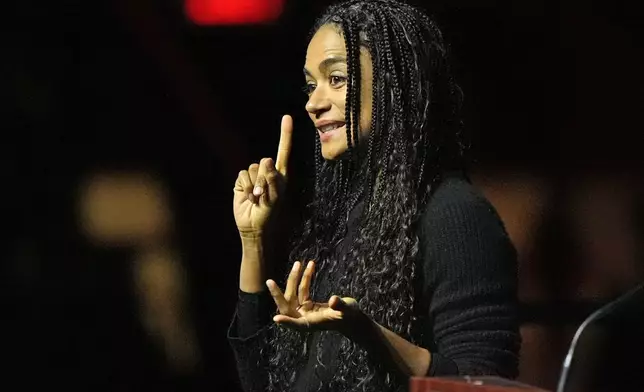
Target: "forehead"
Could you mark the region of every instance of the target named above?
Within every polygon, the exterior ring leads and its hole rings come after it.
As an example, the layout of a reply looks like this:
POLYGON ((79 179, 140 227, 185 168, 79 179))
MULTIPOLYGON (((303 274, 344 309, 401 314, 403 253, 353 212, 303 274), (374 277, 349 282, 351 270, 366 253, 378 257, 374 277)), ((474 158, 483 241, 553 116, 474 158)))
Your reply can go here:
POLYGON ((324 25, 315 33, 308 45, 306 58, 306 62, 311 64, 313 66, 318 62, 331 55, 339 55, 346 56, 346 51, 344 38, 339 32, 337 27, 330 25, 324 25))

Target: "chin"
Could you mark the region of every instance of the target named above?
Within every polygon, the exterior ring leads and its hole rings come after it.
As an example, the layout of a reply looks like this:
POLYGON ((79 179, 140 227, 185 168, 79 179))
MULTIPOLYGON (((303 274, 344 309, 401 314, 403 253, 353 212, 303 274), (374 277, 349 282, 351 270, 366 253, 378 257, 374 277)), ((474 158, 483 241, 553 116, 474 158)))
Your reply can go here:
POLYGON ((325 160, 330 161, 337 160, 339 157, 337 155, 333 154, 325 153, 323 151, 322 156, 325 160))
POLYGON ((341 150, 335 149, 327 149, 323 148, 321 152, 322 157, 326 160, 340 160, 344 158, 346 154, 346 148, 341 150))

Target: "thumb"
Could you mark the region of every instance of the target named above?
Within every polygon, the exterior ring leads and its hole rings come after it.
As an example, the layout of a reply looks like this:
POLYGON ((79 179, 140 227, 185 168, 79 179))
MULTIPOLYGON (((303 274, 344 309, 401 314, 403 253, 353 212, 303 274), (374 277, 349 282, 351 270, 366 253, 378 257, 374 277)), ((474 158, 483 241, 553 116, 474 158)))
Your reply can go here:
POLYGON ((340 298, 339 296, 335 295, 330 298, 329 302, 329 306, 334 310, 341 311, 352 310, 357 308, 357 302, 354 298, 348 297, 344 297, 340 298))
POLYGON ((260 162, 256 180, 255 185, 253 189, 253 195, 259 200, 259 204, 266 205, 268 197, 267 181, 266 176, 268 171, 268 167, 272 166, 272 162, 271 158, 262 158, 260 162))

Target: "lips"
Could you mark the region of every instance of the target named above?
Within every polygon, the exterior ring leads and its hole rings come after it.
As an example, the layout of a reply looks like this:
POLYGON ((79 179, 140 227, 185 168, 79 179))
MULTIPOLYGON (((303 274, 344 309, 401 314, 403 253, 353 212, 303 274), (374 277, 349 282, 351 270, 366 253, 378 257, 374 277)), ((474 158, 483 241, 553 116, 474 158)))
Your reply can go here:
POLYGON ((336 129, 340 128, 345 125, 345 123, 341 121, 324 121, 326 122, 321 122, 316 124, 316 128, 322 133, 324 133, 332 131, 336 129))

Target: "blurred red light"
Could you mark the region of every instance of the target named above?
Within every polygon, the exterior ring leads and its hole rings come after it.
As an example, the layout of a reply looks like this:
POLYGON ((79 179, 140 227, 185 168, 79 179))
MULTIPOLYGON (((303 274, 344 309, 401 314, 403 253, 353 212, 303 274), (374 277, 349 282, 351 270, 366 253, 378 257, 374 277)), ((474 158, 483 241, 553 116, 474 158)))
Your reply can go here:
POLYGON ((187 17, 194 23, 200 25, 228 25, 259 24, 274 21, 281 15, 283 8, 284 0, 185 0, 185 9, 187 17))

